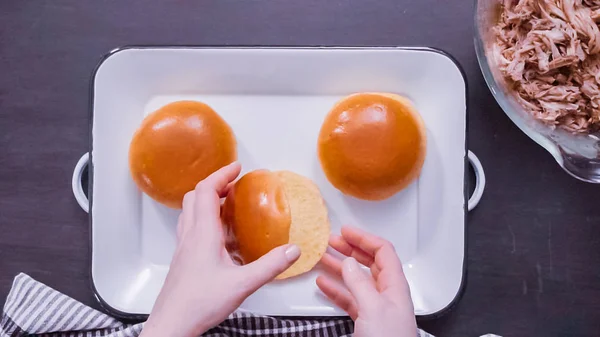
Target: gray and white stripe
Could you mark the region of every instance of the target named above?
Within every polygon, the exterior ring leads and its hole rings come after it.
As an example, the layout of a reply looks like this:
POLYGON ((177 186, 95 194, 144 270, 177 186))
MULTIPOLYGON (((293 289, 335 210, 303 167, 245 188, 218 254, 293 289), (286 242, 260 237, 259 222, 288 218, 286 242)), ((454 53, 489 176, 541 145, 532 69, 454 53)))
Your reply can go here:
MULTIPOLYGON (((25 274, 21 273, 15 277, 11 290, 5 303, 0 321, 0 337, 23 337, 31 335, 57 337, 138 337, 143 328, 143 323, 137 324, 125 324, 105 314, 91 308, 33 279, 25 274)), ((205 334, 206 337, 245 337, 249 336, 284 337, 304 336, 311 337, 350 337, 353 330, 352 320, 344 318, 300 320, 251 315, 245 312, 235 312, 225 321, 205 334)), ((416 337, 434 337, 419 330, 416 337)))

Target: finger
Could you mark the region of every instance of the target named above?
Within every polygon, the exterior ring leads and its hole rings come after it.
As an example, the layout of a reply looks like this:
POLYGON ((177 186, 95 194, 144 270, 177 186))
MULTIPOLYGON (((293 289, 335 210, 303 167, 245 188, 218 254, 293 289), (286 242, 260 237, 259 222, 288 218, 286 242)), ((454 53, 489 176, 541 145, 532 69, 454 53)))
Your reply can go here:
POLYGON ((179 217, 178 215, 178 219, 176 227, 176 234, 177 242, 179 242, 182 240, 183 236, 183 213, 180 213, 179 217))
POLYGON ((242 166, 237 162, 234 162, 218 170, 197 184, 195 189, 196 203, 195 210, 203 214, 203 217, 209 216, 220 215, 220 203, 219 198, 224 195, 229 185, 239 174, 242 166), (217 212, 214 211, 218 208, 217 212))
POLYGON ((371 302, 378 294, 372 279, 370 275, 366 274, 355 259, 351 257, 344 259, 342 266, 342 273, 344 282, 346 286, 350 291, 356 302, 358 307, 369 307, 371 302))
POLYGON ((181 238, 187 229, 194 225, 195 221, 195 191, 193 190, 186 193, 183 200, 182 207, 182 213, 180 214, 181 222, 181 238))
POLYGON ((379 270, 377 281, 379 291, 383 292, 392 291, 398 295, 404 295, 408 289, 408 283, 404 274, 402 264, 398 257, 396 252, 391 244, 384 244, 377 252, 374 265, 376 265, 379 270))
POLYGON ((248 295, 254 292, 265 284, 271 281, 280 274, 286 270, 299 258, 301 253, 299 247, 295 245, 288 244, 275 248, 257 260, 241 267, 242 276, 246 282, 246 290, 248 291, 248 295))
MULTIPOLYGON (((370 256, 359 248, 354 247, 347 243, 343 237, 332 235, 328 244, 337 251, 347 256, 354 257, 360 263, 370 268, 371 269, 371 273, 375 280, 377 279, 380 271, 379 267, 374 263, 374 258, 370 256)), ((340 263, 340 275, 341 277, 341 260, 340 263)), ((332 262, 328 257, 327 262, 332 262)))
POLYGON ((225 246, 225 238, 220 213, 220 200, 214 191, 204 191, 200 190, 196 195, 195 206, 195 212, 196 216, 195 221, 195 228, 194 232, 198 235, 197 238, 207 249, 214 248, 213 252, 220 252, 221 247, 225 246))
POLYGON ((403 271, 401 263, 393 246, 389 241, 354 227, 343 226, 342 231, 342 237, 350 244, 358 247, 367 253, 374 255, 374 264, 377 267, 371 272, 376 279, 379 291, 385 291, 392 286, 399 289, 404 289, 408 287, 403 271))
POLYGON ((232 266, 236 266, 237 265, 233 259, 229 251, 224 247, 223 248, 221 253, 221 257, 225 264, 232 266))
POLYGON ((378 249, 388 242, 384 239, 354 227, 343 226, 341 231, 343 239, 350 245, 361 249, 362 251, 371 256, 375 256, 378 249))
POLYGON ((225 191, 229 183, 235 180, 238 175, 239 175, 241 170, 241 166, 239 162, 234 162, 221 168, 213 173, 205 179, 197 184, 197 188, 201 185, 205 185, 210 188, 216 191, 220 195, 225 191))
MULTIPOLYGON (((370 268, 372 276, 373 276, 374 280, 378 281, 379 275, 381 271, 377 265, 376 263, 373 263, 370 268)), ((379 291, 379 286, 378 289, 379 291)))
POLYGON ((332 235, 329 241, 329 245, 334 249, 344 255, 349 257, 353 257, 360 263, 368 267, 372 265, 373 261, 373 257, 361 250, 360 248, 353 246, 346 241, 342 236, 332 235))
POLYGON ((227 186, 239 175, 241 168, 239 163, 235 162, 218 170, 196 185, 195 192, 195 206, 194 210, 196 218, 196 223, 203 225, 202 230, 202 240, 207 243, 219 246, 223 241, 223 232, 221 224, 220 213, 221 209, 220 197, 226 193, 227 186))
POLYGON ((329 253, 325 253, 322 258, 321 257, 320 263, 337 276, 342 277, 342 261, 338 258, 329 253))
POLYGON ((364 252, 365 254, 372 255, 373 262, 371 265, 373 275, 377 277, 380 271, 387 266, 394 269, 394 271, 402 273, 401 263, 392 244, 386 240, 356 228, 344 226, 342 229, 342 239, 346 241, 351 247, 356 246, 354 249, 364 252), (385 253, 382 258, 377 259, 377 257, 382 251, 385 253), (378 259, 379 264, 375 263, 378 259))
POLYGON ((203 221, 207 219, 213 220, 216 218, 220 218, 221 207, 220 199, 216 191, 208 186, 200 186, 199 184, 195 191, 194 210, 195 215, 197 214, 196 220, 198 221, 202 220, 203 221))
POLYGON ((373 254, 375 257, 371 270, 372 274, 376 280, 377 290, 390 295, 390 299, 402 303, 410 302, 410 291, 409 286, 404 274, 401 262, 392 244, 388 241, 359 229, 346 226, 342 228, 342 236, 349 244, 357 246, 366 252, 373 254))
POLYGON ((329 278, 324 276, 320 276, 316 278, 316 283, 320 290, 336 305, 347 313, 354 321, 358 317, 358 313, 356 304, 354 299, 352 295, 348 290, 348 289, 329 278))
MULTIPOLYGON (((338 277, 343 277, 342 272, 342 261, 334 255, 327 253, 325 253, 320 261, 320 262, 324 267, 335 275, 340 276, 338 277)), ((378 276, 379 270, 376 264, 372 264, 370 268, 374 279, 378 276)), ((374 284, 375 284, 375 280, 369 280, 374 284)))
POLYGON ((229 182, 224 189, 220 191, 219 196, 221 198, 226 198, 229 192, 235 184, 235 182, 229 182))

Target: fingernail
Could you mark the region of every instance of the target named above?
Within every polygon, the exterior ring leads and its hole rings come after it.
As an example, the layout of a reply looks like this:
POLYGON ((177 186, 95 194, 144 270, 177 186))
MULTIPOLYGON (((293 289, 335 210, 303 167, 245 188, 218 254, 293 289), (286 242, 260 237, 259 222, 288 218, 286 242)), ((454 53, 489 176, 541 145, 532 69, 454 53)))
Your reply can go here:
POLYGON ((298 259, 301 253, 300 249, 297 245, 291 244, 285 251, 285 255, 287 260, 290 262, 294 261, 298 259))

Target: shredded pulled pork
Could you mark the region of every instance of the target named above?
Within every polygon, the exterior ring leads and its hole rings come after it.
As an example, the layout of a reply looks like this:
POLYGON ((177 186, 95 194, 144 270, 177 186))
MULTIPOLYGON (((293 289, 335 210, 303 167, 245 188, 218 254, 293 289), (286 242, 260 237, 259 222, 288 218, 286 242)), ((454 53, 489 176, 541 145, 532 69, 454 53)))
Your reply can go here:
POLYGON ((509 83, 513 84, 519 101, 534 117, 550 125, 560 127, 573 132, 582 133, 600 130, 600 0, 504 0, 502 14, 495 29, 496 39, 493 49, 493 53, 501 72, 509 83))

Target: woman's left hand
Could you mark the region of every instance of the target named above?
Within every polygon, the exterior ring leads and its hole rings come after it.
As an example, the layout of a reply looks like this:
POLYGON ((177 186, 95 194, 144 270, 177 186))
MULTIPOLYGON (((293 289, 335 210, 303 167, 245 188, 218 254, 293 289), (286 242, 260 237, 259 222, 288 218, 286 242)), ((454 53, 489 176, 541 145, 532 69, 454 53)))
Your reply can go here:
POLYGON ((292 265, 300 255, 300 249, 294 245, 285 245, 274 249, 255 262, 242 266, 235 265, 225 247, 225 240, 220 214, 220 198, 225 197, 230 186, 242 170, 238 163, 233 163, 217 171, 197 185, 195 190, 187 193, 183 201, 183 210, 179 218, 177 228, 178 244, 165 282, 142 333, 142 337, 161 336, 196 337, 223 321, 250 295, 292 265))

